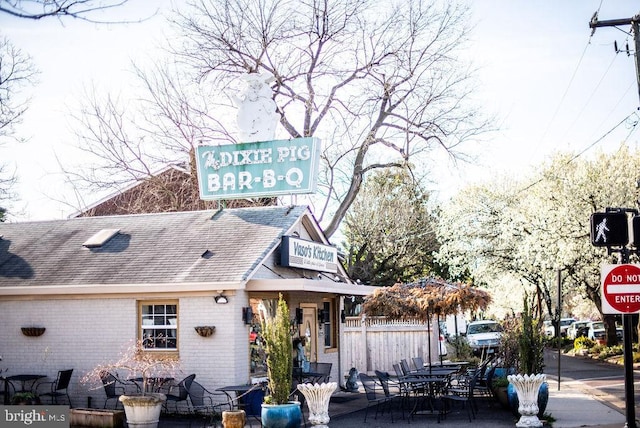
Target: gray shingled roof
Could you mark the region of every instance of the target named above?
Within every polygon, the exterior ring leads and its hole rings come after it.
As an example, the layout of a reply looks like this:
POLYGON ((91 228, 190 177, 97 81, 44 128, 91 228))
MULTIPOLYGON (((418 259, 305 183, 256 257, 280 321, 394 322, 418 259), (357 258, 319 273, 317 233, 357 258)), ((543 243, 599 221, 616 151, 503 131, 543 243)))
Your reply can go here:
POLYGON ((306 206, 277 206, 273 207, 226 209, 218 212, 204 211, 80 218, 65 220, 13 223, 0 223, 0 286, 122 284, 210 282, 245 280, 271 249, 279 244, 281 236, 294 225, 307 210, 306 206), (120 229, 119 233, 100 248, 86 248, 82 244, 100 230, 110 228, 120 229), (209 257, 201 256, 209 249, 209 257))

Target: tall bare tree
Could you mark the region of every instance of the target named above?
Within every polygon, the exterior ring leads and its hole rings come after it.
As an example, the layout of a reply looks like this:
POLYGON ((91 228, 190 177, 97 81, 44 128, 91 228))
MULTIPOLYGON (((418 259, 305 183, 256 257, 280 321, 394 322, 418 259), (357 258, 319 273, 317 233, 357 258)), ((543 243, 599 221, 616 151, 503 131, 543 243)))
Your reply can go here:
MULTIPOLYGON (((7 38, 1 37, 0 42, 0 147, 9 138, 14 138, 14 127, 18 124, 28 105, 28 99, 20 99, 19 95, 24 88, 33 85, 38 72, 33 65, 30 56, 15 46, 7 38)), ((129 0, 0 0, 0 14, 6 14, 16 18, 35 20, 52 17, 65 18, 73 18, 98 23, 115 23, 112 21, 91 20, 91 15, 100 10, 110 9, 124 5, 129 0)), ((11 189, 17 180, 15 172, 10 170, 8 164, 0 163, 0 202, 6 201, 14 197, 11 193, 11 189)), ((0 207, 0 221, 6 217, 6 209, 0 207)))
POLYGON ((91 22, 104 22, 95 20, 90 16, 98 10, 110 9, 121 6, 129 1, 127 0, 0 0, 0 12, 8 14, 15 17, 36 20, 51 17, 70 17, 85 20, 91 22))
MULTIPOLYGON (((184 160, 189 150, 201 141, 221 140, 236 141, 226 124, 233 115, 231 96, 239 86, 240 77, 246 73, 271 73, 275 78, 273 84, 274 96, 281 118, 283 138, 317 136, 323 141, 323 171, 319 179, 322 202, 317 217, 326 224, 325 231, 329 237, 334 234, 359 191, 366 173, 374 170, 395 167, 426 166, 433 148, 441 148, 455 157, 462 154, 460 144, 487 130, 487 123, 468 100, 472 88, 471 69, 459 59, 468 31, 466 9, 451 2, 411 0, 384 2, 368 0, 197 0, 175 11, 172 20, 183 36, 171 44, 172 68, 161 66, 141 73, 148 95, 134 122, 147 138, 128 140, 124 145, 102 137, 96 130, 105 125, 105 120, 95 115, 110 116, 119 127, 132 118, 122 117, 122 109, 89 103, 88 115, 81 115, 80 138, 85 148, 99 140, 100 151, 113 169, 117 164, 129 175, 128 163, 155 163, 163 156, 167 160, 184 160)), ((124 137, 124 133, 117 131, 109 135, 124 137)))
MULTIPOLYGON (((19 97, 21 90, 34 82, 36 71, 29 56, 15 46, 6 38, 0 38, 0 146, 6 144, 14 135, 14 128, 19 122, 26 109, 28 99, 19 97)), ((10 170, 10 165, 0 162, 0 202, 8 199, 12 196, 10 191, 16 180, 15 172, 10 170)))

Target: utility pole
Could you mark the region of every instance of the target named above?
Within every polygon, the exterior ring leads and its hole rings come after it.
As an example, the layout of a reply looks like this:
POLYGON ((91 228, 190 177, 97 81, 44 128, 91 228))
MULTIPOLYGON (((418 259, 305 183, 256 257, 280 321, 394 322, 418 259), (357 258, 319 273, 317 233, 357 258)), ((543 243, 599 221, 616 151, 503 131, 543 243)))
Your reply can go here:
MULTIPOLYGON (((637 428, 635 417, 635 401, 632 344, 632 321, 631 314, 623 314, 624 354, 625 382, 625 396, 626 418, 625 428, 637 428)), ((639 31, 640 13, 631 18, 618 19, 602 21, 598 21, 598 14, 595 12, 589 24, 593 34, 598 27, 606 27, 627 25, 631 25, 635 44, 635 56, 636 76, 639 98, 640 96, 640 55, 640 36, 639 31)), ((622 263, 628 263, 629 253, 628 249, 623 247, 621 253, 622 259, 622 263)))
POLYGON ((639 32, 640 24, 640 15, 636 15, 631 18, 616 19, 612 20, 598 21, 597 11, 589 22, 589 26, 592 30, 592 34, 595 33, 596 28, 603 27, 607 27, 627 25, 631 25, 635 44, 635 54, 636 76, 639 96, 640 98, 640 57, 637 52, 640 52, 640 37, 639 32))

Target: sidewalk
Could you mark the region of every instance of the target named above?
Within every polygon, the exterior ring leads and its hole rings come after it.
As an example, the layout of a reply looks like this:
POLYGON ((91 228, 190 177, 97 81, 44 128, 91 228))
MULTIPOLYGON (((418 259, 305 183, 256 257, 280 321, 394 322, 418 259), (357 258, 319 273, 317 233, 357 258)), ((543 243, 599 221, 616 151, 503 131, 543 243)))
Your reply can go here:
POLYGON ((624 415, 601 399, 597 398, 585 391, 580 389, 576 383, 570 382, 562 382, 560 386, 559 392, 556 380, 549 380, 549 387, 550 397, 547 409, 547 413, 551 414, 556 420, 553 424, 553 428, 592 427, 621 428, 625 426, 626 419, 624 415))
MULTIPOLYGON (((562 383, 558 392, 556 380, 549 380, 549 402, 545 413, 550 415, 556 420, 551 423, 553 428, 597 427, 602 428, 623 428, 625 424, 625 416, 603 401, 580 389, 578 384, 568 382, 562 383)), ((394 426, 405 425, 415 428, 442 426, 456 427, 473 426, 473 428, 499 428, 514 427, 519 418, 503 408, 494 399, 478 399, 479 409, 476 418, 470 423, 465 409, 457 407, 438 424, 437 418, 433 416, 417 416, 408 421, 406 413, 404 420, 399 410, 394 411, 394 426)), ((347 393, 337 392, 330 403, 329 412, 331 418, 329 428, 368 428, 387 427, 392 424, 390 415, 386 413, 374 419, 375 409, 370 407, 366 423, 364 421, 365 409, 368 404, 363 393, 347 393)), ((194 427, 192 428, 208 426, 199 420, 162 419, 159 428, 194 427)), ((250 418, 251 426, 260 427, 259 421, 250 418)), ((305 405, 305 415, 308 410, 305 405)))
MULTIPOLYGON (((623 428, 625 424, 625 416, 604 402, 584 391, 579 390, 576 384, 562 383, 559 391, 555 380, 549 380, 549 402, 545 413, 550 415, 556 420, 552 422, 553 428, 597 427, 604 428, 623 428)), ((432 417, 417 417, 411 420, 410 425, 416 428, 432 426, 447 426, 456 427, 473 425, 473 428, 506 427, 514 427, 519 418, 490 400, 480 399, 480 409, 475 420, 470 424, 463 409, 457 409, 438 425, 436 419, 432 417)), ((329 426, 335 428, 383 427, 388 426, 391 422, 389 415, 378 416, 377 420, 372 418, 376 411, 370 411, 366 425, 364 421, 364 410, 358 410, 355 402, 351 407, 351 413, 344 413, 346 409, 329 406, 331 419, 329 426)), ((401 420, 399 414, 393 425, 408 424, 407 420, 401 420)), ((360 409, 366 407, 366 400, 363 405, 360 409)))

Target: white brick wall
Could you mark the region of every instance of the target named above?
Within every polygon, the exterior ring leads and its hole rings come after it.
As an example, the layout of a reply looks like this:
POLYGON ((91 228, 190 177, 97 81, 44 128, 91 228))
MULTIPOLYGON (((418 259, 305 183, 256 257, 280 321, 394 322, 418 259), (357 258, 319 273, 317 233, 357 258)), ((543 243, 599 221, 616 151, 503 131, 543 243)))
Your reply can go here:
MULTIPOLYGON (((93 407, 103 407, 104 394, 100 383, 90 385, 81 383, 80 378, 98 364, 116 360, 124 349, 136 338, 137 320, 137 300, 133 298, 81 299, 15 301, 0 301, 0 354, 3 359, 0 363, 0 370, 7 370, 2 374, 41 373, 54 380, 59 370, 73 368, 74 372, 69 390, 74 407, 87 407, 87 396, 93 397, 93 407), (20 327, 34 325, 46 327, 46 331, 41 337, 27 337, 22 334, 20 327)), ((246 298, 243 291, 236 294, 228 293, 230 302, 226 305, 216 304, 212 296, 179 298, 179 343, 182 372, 175 375, 177 380, 191 373, 197 373, 196 380, 209 389, 248 381, 248 328, 242 321, 242 306, 246 306, 246 298), (212 336, 203 339, 193 328, 200 325, 214 325, 217 329, 212 336)))

